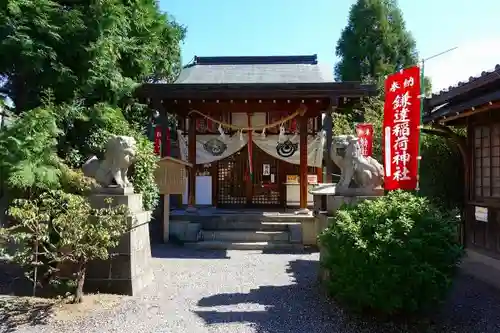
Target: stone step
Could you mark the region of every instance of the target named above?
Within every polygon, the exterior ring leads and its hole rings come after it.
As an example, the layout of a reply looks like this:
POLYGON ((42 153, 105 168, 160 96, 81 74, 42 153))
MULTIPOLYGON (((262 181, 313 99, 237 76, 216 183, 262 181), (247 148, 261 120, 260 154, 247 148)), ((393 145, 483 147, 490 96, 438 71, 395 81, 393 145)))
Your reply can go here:
POLYGON ((239 212, 225 213, 211 213, 200 210, 199 213, 191 213, 172 211, 170 215, 170 220, 182 220, 201 223, 204 224, 204 228, 209 229, 210 225, 217 223, 236 223, 240 222, 244 223, 248 222, 255 223, 265 222, 288 223, 297 223, 302 222, 305 220, 314 219, 313 215, 297 215, 290 213, 249 213, 245 212, 237 213, 239 212))
POLYGON ((255 230, 251 231, 243 230, 218 230, 214 231, 206 230, 202 230, 202 239, 208 241, 218 241, 241 242, 269 242, 278 241, 285 242, 289 241, 289 232, 285 231, 263 231, 255 230))
MULTIPOLYGON (((287 231, 290 225, 300 225, 300 222, 281 222, 253 221, 240 221, 218 220, 195 220, 200 223, 202 229, 207 230, 249 230, 272 231, 287 231)), ((172 222, 177 220, 171 220, 172 222)))
POLYGON ((302 251, 304 247, 300 244, 292 244, 284 242, 238 242, 216 241, 203 241, 199 242, 192 242, 184 243, 184 246, 191 248, 197 249, 212 250, 268 250, 291 251, 302 251))

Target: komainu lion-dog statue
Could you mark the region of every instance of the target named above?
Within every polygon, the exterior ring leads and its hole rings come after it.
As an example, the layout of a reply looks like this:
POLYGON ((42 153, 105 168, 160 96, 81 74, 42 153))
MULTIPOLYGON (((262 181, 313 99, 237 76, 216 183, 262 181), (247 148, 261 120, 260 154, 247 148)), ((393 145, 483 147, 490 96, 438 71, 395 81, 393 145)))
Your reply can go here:
POLYGON ((378 190, 382 189, 384 177, 384 172, 383 167, 378 161, 371 157, 364 157, 361 153, 361 149, 357 137, 352 135, 343 135, 334 137, 330 151, 330 156, 334 163, 339 166, 341 173, 340 179, 336 187, 337 191, 347 190, 349 188, 357 188, 368 191, 378 190))
POLYGON ((95 179, 98 184, 105 188, 113 186, 115 181, 117 187, 122 188, 132 187, 132 185, 128 179, 127 175, 128 169, 135 160, 136 152, 136 142, 133 137, 123 136, 113 136, 108 141, 105 148, 104 158, 101 162, 96 156, 91 157, 83 166, 82 168, 84 175, 95 179))

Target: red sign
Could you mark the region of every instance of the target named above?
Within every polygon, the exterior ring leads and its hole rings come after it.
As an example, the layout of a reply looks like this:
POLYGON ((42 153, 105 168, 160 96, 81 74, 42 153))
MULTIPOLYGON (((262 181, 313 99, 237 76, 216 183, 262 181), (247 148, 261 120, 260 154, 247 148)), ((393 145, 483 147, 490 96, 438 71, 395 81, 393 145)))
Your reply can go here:
POLYGON ((356 131, 361 150, 362 155, 366 157, 371 156, 372 156, 373 146, 373 124, 365 123, 358 123, 360 124, 356 124, 356 131))
POLYGON ((155 154, 160 155, 161 155, 161 143, 162 135, 161 126, 159 125, 155 125, 154 130, 154 150, 155 154))
POLYGON ((413 190, 417 188, 418 179, 418 160, 421 116, 420 109, 421 100, 420 99, 421 90, 420 79, 420 67, 414 66, 388 76, 385 82, 385 96, 383 130, 384 170, 384 186, 386 190, 394 190, 398 189, 409 190, 413 190))

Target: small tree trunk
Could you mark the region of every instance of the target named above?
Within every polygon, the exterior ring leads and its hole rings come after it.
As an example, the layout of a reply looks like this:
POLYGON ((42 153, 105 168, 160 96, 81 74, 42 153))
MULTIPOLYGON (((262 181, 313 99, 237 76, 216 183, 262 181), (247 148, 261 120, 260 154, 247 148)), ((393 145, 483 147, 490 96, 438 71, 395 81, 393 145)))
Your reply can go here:
POLYGON ((73 304, 80 303, 82 302, 83 296, 83 289, 85 277, 86 269, 86 262, 81 262, 79 266, 79 269, 77 275, 76 283, 76 287, 74 295, 73 304))

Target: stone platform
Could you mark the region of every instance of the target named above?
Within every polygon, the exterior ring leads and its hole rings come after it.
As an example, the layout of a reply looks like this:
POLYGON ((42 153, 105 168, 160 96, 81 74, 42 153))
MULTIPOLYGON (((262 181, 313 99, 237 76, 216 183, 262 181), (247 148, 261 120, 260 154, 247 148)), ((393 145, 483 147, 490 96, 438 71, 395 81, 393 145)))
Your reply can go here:
POLYGON ((93 261, 88 265, 85 283, 85 292, 91 292, 112 293, 130 295, 136 295, 153 280, 153 273, 151 263, 151 254, 149 228, 149 223, 151 219, 151 212, 143 210, 142 199, 142 195, 133 193, 133 189, 124 191, 119 189, 113 189, 107 193, 104 189, 88 197, 91 204, 94 208, 102 208, 108 205, 103 201, 107 198, 113 198, 112 205, 124 205, 128 207, 131 213, 129 217, 129 226, 131 231, 123 235, 118 246, 109 250, 110 258, 104 261, 100 260, 93 261))

